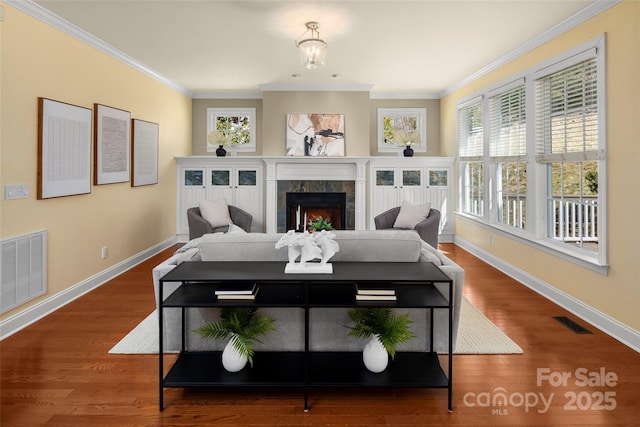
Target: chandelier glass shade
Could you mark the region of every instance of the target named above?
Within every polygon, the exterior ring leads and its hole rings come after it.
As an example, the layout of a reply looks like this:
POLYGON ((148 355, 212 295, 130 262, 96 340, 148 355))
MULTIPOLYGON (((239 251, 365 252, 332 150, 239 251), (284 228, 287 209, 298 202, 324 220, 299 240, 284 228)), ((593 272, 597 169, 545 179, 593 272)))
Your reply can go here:
POLYGON ((299 47, 301 64, 308 69, 314 69, 319 66, 324 65, 326 57, 326 52, 327 44, 324 40, 320 39, 318 29, 320 25, 316 22, 308 22, 305 24, 307 31, 301 36, 303 37, 310 31, 311 33, 309 38, 305 38, 296 42, 296 46, 299 47))

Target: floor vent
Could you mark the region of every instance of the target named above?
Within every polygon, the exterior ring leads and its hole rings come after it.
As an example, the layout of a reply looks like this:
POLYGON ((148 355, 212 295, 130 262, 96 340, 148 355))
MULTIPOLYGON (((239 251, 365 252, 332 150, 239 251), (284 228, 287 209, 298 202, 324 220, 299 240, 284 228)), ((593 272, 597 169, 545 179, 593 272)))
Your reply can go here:
POLYGON ((46 231, 43 230, 17 237, 6 239, 1 241, 0 267, 1 271, 0 294, 0 313, 3 313, 20 305, 46 292, 46 231))
POLYGON ((572 331, 577 334, 592 334, 592 332, 577 323, 571 319, 565 316, 554 316, 553 318, 572 331))

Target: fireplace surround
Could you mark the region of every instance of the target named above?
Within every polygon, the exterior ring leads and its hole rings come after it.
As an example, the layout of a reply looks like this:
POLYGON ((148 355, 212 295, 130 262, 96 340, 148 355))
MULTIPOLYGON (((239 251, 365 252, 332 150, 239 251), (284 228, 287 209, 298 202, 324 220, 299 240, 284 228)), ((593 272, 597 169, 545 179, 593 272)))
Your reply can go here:
POLYGON ((346 192, 345 211, 345 229, 352 229, 359 230, 366 229, 366 166, 369 158, 324 158, 319 160, 314 158, 264 158, 265 166, 266 189, 265 198, 265 227, 267 233, 286 232, 286 192, 346 192))

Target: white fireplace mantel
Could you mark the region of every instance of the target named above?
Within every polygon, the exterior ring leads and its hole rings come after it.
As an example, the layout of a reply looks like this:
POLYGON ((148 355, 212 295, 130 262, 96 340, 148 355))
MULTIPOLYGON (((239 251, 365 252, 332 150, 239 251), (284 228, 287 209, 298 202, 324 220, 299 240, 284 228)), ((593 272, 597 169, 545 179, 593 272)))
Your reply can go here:
POLYGON ((366 183, 368 157, 341 157, 337 158, 327 157, 318 158, 310 157, 262 157, 266 167, 265 176, 266 180, 265 209, 265 225, 267 233, 277 233, 277 181, 285 180, 355 181, 355 230, 361 230, 366 228, 366 183))

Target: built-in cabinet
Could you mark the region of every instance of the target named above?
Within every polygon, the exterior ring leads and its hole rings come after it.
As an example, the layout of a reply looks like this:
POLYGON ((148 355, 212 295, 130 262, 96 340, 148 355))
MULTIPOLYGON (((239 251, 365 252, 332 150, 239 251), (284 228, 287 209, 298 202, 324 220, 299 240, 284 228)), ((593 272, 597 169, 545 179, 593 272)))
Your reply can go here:
POLYGON ((453 242, 453 158, 443 157, 380 157, 360 158, 258 157, 229 157, 193 156, 177 158, 177 233, 179 241, 186 242, 189 234, 186 212, 188 208, 198 206, 198 202, 204 199, 213 200, 225 198, 227 202, 248 212, 253 216, 252 232, 275 232, 277 214, 277 183, 278 179, 323 180, 341 179, 356 181, 355 209, 356 213, 356 229, 375 228, 373 219, 376 215, 405 201, 415 204, 429 203, 441 212, 440 241, 453 242), (265 200, 266 195, 274 200, 265 200))
POLYGON ((413 158, 372 158, 369 163, 369 184, 370 189, 369 208, 369 225, 371 229, 375 228, 374 220, 375 216, 391 208, 401 205, 404 200, 412 204, 422 204, 429 203, 441 212, 440 241, 453 241, 452 213, 453 189, 451 179, 453 171, 453 159, 441 157, 415 157, 413 158))
POLYGON ((263 230, 263 204, 264 182, 263 174, 264 164, 260 159, 242 159, 206 157, 178 158, 177 231, 178 236, 189 236, 186 212, 188 208, 198 206, 198 202, 202 200, 213 200, 226 199, 228 204, 238 207, 253 215, 252 232, 259 232, 263 230))

